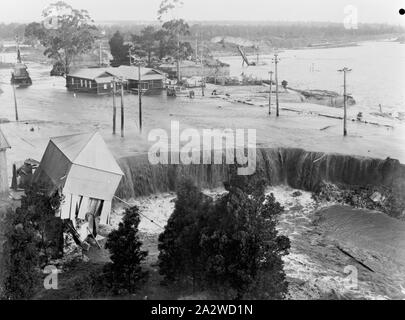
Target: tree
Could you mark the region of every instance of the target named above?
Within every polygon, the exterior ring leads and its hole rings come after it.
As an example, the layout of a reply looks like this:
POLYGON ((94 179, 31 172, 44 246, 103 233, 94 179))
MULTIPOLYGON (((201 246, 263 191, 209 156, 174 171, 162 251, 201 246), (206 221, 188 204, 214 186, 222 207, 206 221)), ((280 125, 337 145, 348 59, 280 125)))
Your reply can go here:
POLYGON ((147 252, 141 250, 142 243, 139 238, 138 226, 140 222, 139 211, 138 207, 133 207, 126 210, 124 215, 123 222, 119 224, 118 230, 113 231, 109 234, 105 248, 109 250, 111 254, 110 258, 113 262, 106 265, 104 269, 105 274, 113 292, 116 294, 127 293, 125 292, 133 293, 138 285, 140 280, 145 276, 145 272, 142 271, 141 263, 146 259, 147 252))
POLYGON ((282 87, 286 90, 287 90, 288 82, 285 80, 283 80, 281 84, 282 84, 282 87))
POLYGON ((133 41, 136 52, 140 57, 147 57, 148 65, 152 64, 151 63, 152 56, 157 49, 157 35, 153 26, 147 26, 142 30, 140 35, 132 35, 132 41, 133 41))
POLYGON ((62 230, 61 220, 55 217, 55 212, 59 209, 61 198, 57 193, 51 196, 46 195, 42 192, 40 187, 33 185, 28 188, 21 200, 21 206, 14 212, 9 212, 7 219, 6 241, 4 244, 4 255, 6 275, 5 280, 5 297, 8 299, 25 299, 29 298, 33 295, 40 276, 40 269, 48 264, 49 260, 53 257, 58 257, 60 254, 62 230))
POLYGON ((276 218, 284 209, 276 202, 273 195, 265 196, 263 192, 257 190, 264 190, 263 183, 259 180, 253 184, 247 183, 242 188, 240 182, 244 180, 238 178, 230 181, 227 187, 228 193, 218 200, 215 204, 215 208, 210 213, 208 222, 201 232, 201 247, 203 259, 207 263, 204 271, 205 281, 209 287, 214 288, 223 298, 234 299, 250 298, 257 299, 282 299, 287 291, 287 285, 283 268, 282 256, 288 254, 290 243, 288 238, 278 235, 276 228, 276 218))
POLYGON ((282 299, 287 291, 287 285, 283 268, 282 256, 287 254, 290 246, 289 239, 283 236, 279 236, 276 229, 277 217, 284 209, 276 202, 273 195, 265 196, 264 191, 265 184, 263 180, 257 177, 251 178, 235 176, 225 185, 228 193, 215 201, 206 197, 190 182, 182 183, 179 189, 175 209, 164 231, 159 238, 159 261, 160 271, 168 281, 181 280, 186 282, 190 277, 193 281, 193 289, 196 283, 202 288, 209 289, 222 298, 231 299, 251 298, 256 299, 282 299))
POLYGON ((158 19, 161 20, 162 20, 163 15, 164 15, 173 10, 178 6, 184 3, 183 2, 182 0, 162 0, 158 11, 158 19))
POLYGON ((29 24, 25 27, 25 29, 24 36, 27 43, 34 44, 39 39, 44 38, 45 34, 45 29, 42 23, 34 22, 29 24))
POLYGON ((190 180, 185 180, 179 183, 177 193, 177 197, 174 211, 169 220, 164 232, 159 237, 159 263, 160 273, 165 276, 166 281, 177 281, 187 279, 188 277, 192 278, 194 288, 196 281, 201 280, 202 263, 200 260, 199 236, 200 220, 204 217, 200 214, 206 212, 212 204, 212 200, 200 192, 190 180))
POLYGON ((97 28, 93 25, 93 21, 87 11, 75 9, 63 1, 52 4, 43 11, 42 15, 45 21, 41 30, 32 30, 35 26, 31 25, 29 32, 33 32, 38 38, 41 44, 46 48, 44 54, 49 58, 53 59, 57 62, 62 63, 66 74, 69 73, 71 65, 76 57, 91 50, 98 35, 97 28))
POLYGON ((130 45, 126 44, 124 44, 124 38, 122 34, 118 31, 117 30, 111 39, 110 38, 109 44, 111 53, 113 57, 113 59, 111 62, 113 66, 128 65, 129 65, 129 55, 130 45))

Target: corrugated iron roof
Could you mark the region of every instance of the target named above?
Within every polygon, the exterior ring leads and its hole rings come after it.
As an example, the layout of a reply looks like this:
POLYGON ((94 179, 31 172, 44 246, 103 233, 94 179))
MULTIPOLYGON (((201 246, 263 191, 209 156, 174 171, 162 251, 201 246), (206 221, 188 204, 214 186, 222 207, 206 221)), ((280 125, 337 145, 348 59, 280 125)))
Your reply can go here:
POLYGON ((108 77, 110 75, 107 72, 109 68, 83 68, 85 69, 80 69, 75 71, 75 72, 69 74, 68 76, 80 78, 90 80, 94 80, 101 77, 106 76, 108 77))
MULTIPOLYGON (((122 78, 128 80, 139 80, 139 74, 138 67, 130 66, 119 66, 121 67, 113 68, 109 68, 107 72, 114 76, 122 78)), ((165 77, 163 73, 155 69, 141 67, 141 79, 154 80, 163 80, 165 77)))
MULTIPOLYGON (((125 80, 139 80, 138 67, 130 66, 121 66, 115 68, 111 67, 105 68, 92 68, 80 69, 68 75, 68 76, 80 78, 90 80, 95 80, 99 83, 103 83, 111 81, 111 76, 119 78, 123 78, 125 80)), ((141 78, 147 80, 162 80, 166 77, 161 71, 154 69, 141 67, 141 78)))
POLYGON ((51 142, 68 158, 71 163, 78 165, 116 174, 123 175, 121 168, 118 165, 115 159, 110 152, 101 135, 97 132, 90 133, 78 134, 60 137, 51 138, 51 142))

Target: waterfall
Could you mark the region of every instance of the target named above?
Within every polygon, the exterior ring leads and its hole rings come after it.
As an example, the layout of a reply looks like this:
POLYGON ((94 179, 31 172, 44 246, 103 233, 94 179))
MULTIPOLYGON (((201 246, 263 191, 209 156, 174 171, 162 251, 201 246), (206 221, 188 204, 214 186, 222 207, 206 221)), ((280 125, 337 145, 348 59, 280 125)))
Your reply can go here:
MULTIPOLYGON (((268 148, 258 148, 256 156, 256 175, 263 177, 269 185, 276 185, 285 184, 297 189, 309 191, 315 191, 320 182, 328 182, 344 186, 372 186, 389 188, 401 203, 405 203, 405 166, 400 164, 398 160, 390 159, 383 160, 356 156, 336 154, 327 154, 319 152, 309 152, 301 149, 283 148, 272 149, 268 148)), ((167 165, 150 165, 147 154, 135 156, 122 158, 118 162, 125 175, 117 191, 117 196, 127 199, 139 196, 145 196, 161 192, 175 191, 177 184, 181 178, 188 177, 193 179, 200 188, 210 188, 221 187, 223 182, 227 180, 229 175, 229 165, 224 164, 196 165, 185 165, 181 164, 167 165)))

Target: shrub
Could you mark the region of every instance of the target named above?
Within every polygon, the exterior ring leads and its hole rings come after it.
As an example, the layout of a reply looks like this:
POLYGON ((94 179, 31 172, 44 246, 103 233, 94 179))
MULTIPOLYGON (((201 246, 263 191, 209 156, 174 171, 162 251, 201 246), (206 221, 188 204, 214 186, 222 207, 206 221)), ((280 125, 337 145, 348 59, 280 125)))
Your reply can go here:
POLYGON ((138 227, 140 222, 139 210, 136 206, 126 210, 122 223, 119 224, 118 230, 113 231, 109 234, 105 248, 110 251, 112 263, 107 264, 104 269, 104 272, 108 285, 114 294, 134 293, 139 282, 147 274, 142 271, 141 263, 147 257, 147 252, 141 250, 142 243, 139 239, 138 227))
POLYGON ((279 236, 276 229, 277 217, 284 209, 276 202, 273 195, 265 196, 264 191, 264 182, 256 177, 252 179, 234 176, 226 185, 227 193, 216 201, 209 200, 189 181, 184 181, 179 189, 175 209, 164 232, 160 237, 159 248, 160 252, 159 259, 160 271, 168 280, 191 279, 202 287, 213 291, 222 298, 231 299, 251 298, 256 299, 282 299, 287 291, 287 285, 283 268, 282 256, 287 254, 290 247, 289 239, 283 236, 279 236))
POLYGON ((212 200, 200 192, 193 184, 190 180, 184 180, 179 185, 177 192, 177 198, 174 211, 169 220, 164 232, 159 237, 159 263, 160 273, 165 276, 166 281, 175 281, 191 277, 194 285, 200 277, 202 267, 200 259, 199 232, 201 221, 204 217, 201 213, 205 213, 209 210, 212 200))
POLYGON ((40 191, 39 186, 32 186, 26 190, 25 194, 22 198, 20 207, 13 212, 9 212, 6 219, 6 229, 5 236, 6 240, 3 246, 4 250, 4 269, 5 273, 4 288, 4 298, 9 299, 28 299, 33 295, 40 278, 40 268, 45 265, 51 257, 59 252, 59 234, 61 226, 59 219, 55 217, 55 211, 59 208, 60 198, 57 194, 50 197, 40 191))

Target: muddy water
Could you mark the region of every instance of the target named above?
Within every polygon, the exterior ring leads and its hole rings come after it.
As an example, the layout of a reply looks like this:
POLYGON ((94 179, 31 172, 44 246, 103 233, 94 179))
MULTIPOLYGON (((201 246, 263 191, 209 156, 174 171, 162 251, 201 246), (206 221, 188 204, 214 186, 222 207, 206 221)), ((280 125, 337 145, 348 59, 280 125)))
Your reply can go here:
POLYGON ((285 206, 285 211, 280 218, 279 231, 290 238, 292 244, 291 253, 285 259, 285 268, 290 284, 289 296, 293 299, 321 299, 325 298, 354 299, 405 299, 405 293, 401 286, 405 288, 405 262, 403 258, 405 253, 405 223, 391 218, 381 213, 333 205, 328 203, 318 204, 312 198, 310 193, 300 191, 300 195, 296 197, 291 196, 296 190, 286 187, 274 187, 267 191, 273 193, 278 201, 285 206))
MULTIPOLYGON (((291 241, 290 254, 284 258, 285 270, 289 284, 288 299, 405 299, 405 292, 400 288, 405 286, 405 223, 388 217, 380 213, 339 206, 329 203, 320 204, 313 201, 311 192, 304 192, 285 186, 269 187, 266 193, 273 193, 278 201, 284 206, 285 210, 280 217, 278 225, 279 232, 289 237, 291 241), (356 282, 351 277, 356 276, 356 282), (371 268, 373 272, 363 266, 371 268)), ((145 249, 149 251, 148 263, 155 265, 158 257, 157 240, 174 209, 175 193, 162 193, 129 200, 131 204, 136 205, 140 208, 142 216, 139 228, 145 249)), ((118 207, 112 218, 112 227, 117 227, 122 217, 123 207, 118 207)), ((208 195, 215 197, 223 193, 222 188, 203 191, 208 195)))
MULTIPOLYGON (((405 45, 395 42, 381 41, 379 42, 362 42, 358 46, 337 48, 302 50, 287 50, 280 53, 279 76, 280 80, 287 80, 292 88, 309 89, 321 89, 330 90, 342 93, 342 76, 337 70, 345 66, 354 69, 348 76, 348 89, 358 103, 353 109, 364 112, 379 111, 378 105, 382 104, 385 112, 405 112, 405 78, 403 72, 405 65, 405 45)), ((260 58, 266 64, 255 67, 242 68, 241 56, 221 58, 224 62, 230 63, 232 75, 239 75, 243 73, 265 79, 269 78, 268 70, 273 69, 272 60, 273 56, 266 55, 260 58)), ((256 57, 249 57, 254 61, 256 57)))

